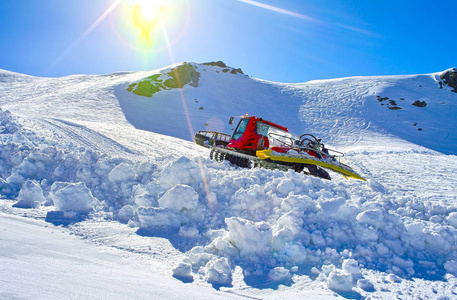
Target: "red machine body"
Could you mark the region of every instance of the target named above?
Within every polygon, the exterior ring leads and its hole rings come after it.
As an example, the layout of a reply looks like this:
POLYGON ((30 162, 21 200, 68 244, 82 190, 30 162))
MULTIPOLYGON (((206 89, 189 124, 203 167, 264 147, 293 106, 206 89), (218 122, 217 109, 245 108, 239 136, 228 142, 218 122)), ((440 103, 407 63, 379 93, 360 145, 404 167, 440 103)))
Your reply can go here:
POLYGON ((232 136, 231 140, 227 147, 229 148, 241 150, 246 151, 252 151, 268 149, 270 145, 268 137, 268 133, 271 127, 273 127, 277 130, 288 132, 287 128, 277 124, 262 119, 254 116, 244 116, 240 121, 232 136))

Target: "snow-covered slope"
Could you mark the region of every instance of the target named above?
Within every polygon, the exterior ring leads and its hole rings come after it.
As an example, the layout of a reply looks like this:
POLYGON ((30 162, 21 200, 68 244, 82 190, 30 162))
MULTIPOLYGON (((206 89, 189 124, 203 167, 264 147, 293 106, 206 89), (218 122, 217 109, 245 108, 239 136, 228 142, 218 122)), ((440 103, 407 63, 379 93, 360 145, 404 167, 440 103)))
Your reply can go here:
MULTIPOLYGON (((183 289, 173 294, 160 293, 160 285, 180 287, 181 281, 192 285, 192 293, 211 293, 210 298, 238 296, 276 299, 304 297, 333 298, 333 294, 349 298, 366 297, 455 297, 457 266, 457 177, 455 114, 457 96, 445 84, 440 88, 440 73, 426 75, 348 78, 295 84, 274 83, 251 78, 230 67, 188 63, 149 72, 123 73, 95 76, 76 75, 60 78, 38 78, 0 70, 0 207, 8 214, 23 215, 57 225, 64 224, 64 230, 84 238, 92 251, 100 251, 95 245, 113 248, 132 260, 142 259, 165 266, 153 271, 167 278, 145 289, 145 281, 138 279, 138 289, 135 293, 135 279, 126 285, 133 293, 122 293, 122 298, 142 298, 149 294, 169 298, 187 294, 183 289), (346 162, 367 178, 368 182, 348 181, 335 174, 332 182, 295 173, 258 169, 239 169, 224 163, 209 161, 208 150, 190 143, 193 132, 204 128, 231 132, 227 122, 230 116, 249 113, 286 126, 294 133, 310 132, 322 138, 330 145, 346 151, 346 162), (184 72, 183 88, 173 88, 173 74, 184 72), (139 86, 153 86, 152 97, 140 96, 139 86), (412 106, 416 100, 427 102, 425 107, 412 106), (207 292, 211 287, 223 293, 207 292)), ((0 273, 8 288, 6 297, 35 297, 32 286, 20 287, 15 280, 7 278, 8 269, 0 273)), ((17 261, 26 269, 40 264, 23 264, 24 257, 5 247, 0 249, 2 265, 13 266, 17 261)), ((11 217, 0 234, 0 238, 14 244, 10 230, 24 222, 11 217)), ((101 281, 95 290, 110 290, 99 296, 112 295, 113 284, 101 281)), ((59 287, 40 286, 46 296, 57 298, 59 287)), ((75 296, 88 282, 60 287, 61 291, 74 288, 75 296)), ((56 268, 48 279, 59 278, 65 270, 56 268)), ((141 274, 147 274, 151 266, 139 263, 144 266, 141 274)), ((81 259, 80 252, 69 256, 81 259)))
POLYGON ((394 139, 396 144, 405 141, 447 154, 457 154, 457 134, 453 128, 457 128, 457 94, 452 92, 450 87, 443 84, 440 79, 440 73, 423 75, 346 78, 334 80, 316 81, 299 84, 288 88, 304 99, 301 109, 301 119, 305 127, 339 145, 372 147, 373 145, 392 144, 394 139), (426 107, 419 107, 412 104, 422 102, 426 107))

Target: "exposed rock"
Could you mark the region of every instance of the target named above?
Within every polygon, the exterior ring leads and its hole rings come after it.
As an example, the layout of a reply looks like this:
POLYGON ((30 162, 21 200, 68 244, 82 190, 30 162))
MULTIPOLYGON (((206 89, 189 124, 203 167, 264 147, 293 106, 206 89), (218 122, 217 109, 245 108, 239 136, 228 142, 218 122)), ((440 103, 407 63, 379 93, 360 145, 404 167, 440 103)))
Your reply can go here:
POLYGON ((165 87, 164 87, 161 79, 158 79, 159 74, 155 74, 157 75, 154 75, 144 79, 144 80, 137 83, 131 84, 127 90, 141 96, 150 97, 155 93, 160 91, 161 90, 165 89, 165 87))
POLYGON ((401 110, 402 108, 398 106, 397 105, 396 101, 389 99, 389 97, 382 97, 378 95, 377 97, 377 101, 381 103, 382 106, 386 105, 383 102, 388 100, 388 103, 387 108, 391 110, 401 110))
MULTIPOLYGON (((167 90, 184 87, 187 84, 194 87, 198 87, 199 77, 200 79, 200 73, 195 70, 199 67, 190 63, 184 63, 173 68, 167 73, 158 73, 131 84, 128 86, 127 91, 135 93, 137 95, 148 97, 152 97, 152 95, 163 90, 167 90)), ((227 73, 238 74, 236 73, 244 74, 240 68, 236 69, 229 67, 221 61, 213 62, 204 63, 201 65, 220 67, 223 73, 227 73)), ((218 74, 219 71, 215 70, 218 74)))
POLYGON ((457 70, 456 68, 453 68, 449 69, 440 74, 440 78, 442 79, 445 84, 453 88, 453 90, 452 91, 457 93, 457 70))
POLYGON ((187 84, 197 88, 200 75, 191 64, 185 63, 174 68, 169 72, 165 74, 162 73, 153 75, 143 79, 139 82, 130 84, 127 90, 141 96, 150 97, 154 94, 162 90, 167 90, 175 88, 181 88, 187 84))
POLYGON ((426 102, 424 101, 416 100, 412 105, 419 107, 424 107, 426 106, 426 102))
POLYGON ((241 73, 239 74, 244 74, 241 69, 242 68, 237 68, 237 69, 227 66, 224 62, 220 61, 214 62, 214 61, 212 62, 202 63, 202 65, 211 66, 215 66, 223 68, 225 68, 221 71, 225 73, 229 72, 232 74, 241 73))
POLYGON ((214 62, 201 63, 204 65, 211 66, 215 66, 223 68, 226 68, 227 66, 224 62, 220 61, 215 62, 213 61, 214 62))
POLYGON ((185 84, 189 84, 192 86, 197 87, 200 74, 196 71, 192 65, 188 64, 184 64, 172 69, 168 74, 171 78, 166 80, 164 83, 165 86, 169 88, 182 88, 185 84))
POLYGON ((239 69, 233 69, 229 72, 232 74, 241 73, 239 74, 244 74, 241 69, 242 68, 237 68, 239 69))

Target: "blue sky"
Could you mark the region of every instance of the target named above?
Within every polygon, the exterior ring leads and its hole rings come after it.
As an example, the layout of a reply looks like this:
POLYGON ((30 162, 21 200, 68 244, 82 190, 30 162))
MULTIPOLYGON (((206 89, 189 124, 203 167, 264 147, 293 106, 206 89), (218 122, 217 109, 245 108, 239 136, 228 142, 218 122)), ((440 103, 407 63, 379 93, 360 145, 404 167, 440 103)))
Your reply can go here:
MULTIPOLYGON (((418 74, 436 72, 457 66, 455 55, 457 40, 455 36, 457 0, 432 1, 428 0, 364 0, 166 0, 152 0, 160 9, 160 17, 154 17, 147 39, 143 28, 134 24, 132 8, 143 0, 0 0, 0 68, 29 75, 57 77, 74 74, 104 74, 121 71, 139 71, 156 69, 181 61, 205 62, 221 60, 231 67, 240 68, 247 74, 257 78, 280 82, 296 82, 352 76, 418 74)), ((144 11, 149 7, 143 1, 144 11)))

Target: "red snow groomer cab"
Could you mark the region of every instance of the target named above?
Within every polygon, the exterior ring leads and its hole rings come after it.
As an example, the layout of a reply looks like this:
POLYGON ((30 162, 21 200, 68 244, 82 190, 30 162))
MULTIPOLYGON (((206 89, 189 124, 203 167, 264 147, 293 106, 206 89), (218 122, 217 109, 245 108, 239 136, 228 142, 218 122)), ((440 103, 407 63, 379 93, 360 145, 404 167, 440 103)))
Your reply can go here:
MULTIPOLYGON (((272 131, 283 132, 285 136, 288 132, 287 128, 254 116, 245 115, 240 121, 235 130, 227 147, 230 149, 236 149, 247 152, 253 151, 253 153, 258 150, 268 149, 270 145, 268 133, 272 131)), ((233 120, 231 118, 230 124, 233 120)))
MULTIPOLYGON (((330 180, 330 175, 325 169, 331 170, 341 174, 346 177, 365 180, 350 167, 340 162, 343 153, 325 148, 321 141, 310 134, 304 134, 297 136, 290 133, 287 128, 264 119, 246 114, 240 120, 232 135, 213 131, 199 131, 195 136, 195 142, 200 145, 211 148, 210 158, 218 161, 227 160, 240 167, 262 167, 272 169, 289 169, 330 180)), ((233 123, 233 116, 228 123, 233 123)))

